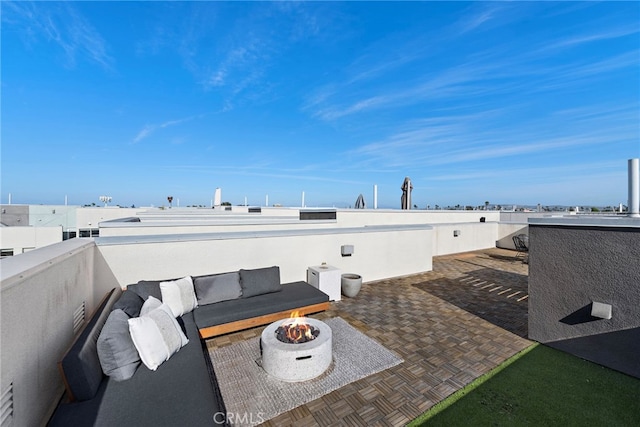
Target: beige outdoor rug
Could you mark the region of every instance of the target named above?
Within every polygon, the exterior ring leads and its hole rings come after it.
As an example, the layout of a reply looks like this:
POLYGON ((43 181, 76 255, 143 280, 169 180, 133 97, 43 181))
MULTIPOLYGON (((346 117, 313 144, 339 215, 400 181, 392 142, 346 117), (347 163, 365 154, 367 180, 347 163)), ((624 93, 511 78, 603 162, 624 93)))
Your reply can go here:
POLYGON ((306 403, 316 399, 350 383, 402 363, 403 360, 374 340, 368 337, 339 317, 324 321, 332 329, 333 351, 333 363, 326 372, 319 377, 308 381, 296 383, 282 382, 271 377, 255 362, 260 360, 259 337, 212 350, 210 354, 228 414, 229 421, 235 426, 250 426, 259 424, 306 403))

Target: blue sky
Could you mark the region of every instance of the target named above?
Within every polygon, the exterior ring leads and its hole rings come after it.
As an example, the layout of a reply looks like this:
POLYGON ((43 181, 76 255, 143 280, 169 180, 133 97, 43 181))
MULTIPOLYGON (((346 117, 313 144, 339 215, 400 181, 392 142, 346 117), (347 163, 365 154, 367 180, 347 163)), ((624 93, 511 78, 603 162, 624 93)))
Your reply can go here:
POLYGON ((378 206, 399 208, 403 177, 412 177, 414 202, 419 208, 450 205, 515 204, 615 205, 627 202, 627 159, 640 156, 640 2, 97 2, 2 2, 1 202, 26 203, 73 204, 99 203, 99 195, 111 195, 114 204, 143 206, 167 204, 166 196, 174 196, 174 205, 210 205, 216 187, 222 188, 222 200, 237 204, 275 204, 299 206, 304 191, 306 206, 349 207, 361 192, 371 206, 374 183, 378 188, 378 206))

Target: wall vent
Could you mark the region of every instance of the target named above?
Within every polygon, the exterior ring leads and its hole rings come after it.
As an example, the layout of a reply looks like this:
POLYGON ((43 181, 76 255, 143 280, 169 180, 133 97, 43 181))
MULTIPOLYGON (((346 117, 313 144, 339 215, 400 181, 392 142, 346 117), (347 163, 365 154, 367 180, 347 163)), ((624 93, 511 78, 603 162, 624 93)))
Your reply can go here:
POLYGON ((13 424, 13 383, 10 383, 8 387, 2 392, 1 400, 0 417, 0 426, 9 426, 13 424))
POLYGON ((305 211, 300 209, 299 216, 299 220, 336 220, 337 217, 336 210, 309 210, 305 211))
POLYGON ((82 327, 85 321, 85 302, 83 301, 81 305, 74 311, 73 316, 73 331, 74 335, 78 333, 78 332, 82 327))

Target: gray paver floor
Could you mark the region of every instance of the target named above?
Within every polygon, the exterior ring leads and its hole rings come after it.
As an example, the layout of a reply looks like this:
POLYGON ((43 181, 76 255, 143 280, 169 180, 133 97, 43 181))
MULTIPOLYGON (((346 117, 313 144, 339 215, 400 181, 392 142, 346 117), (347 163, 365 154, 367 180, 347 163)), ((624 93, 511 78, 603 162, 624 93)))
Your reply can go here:
MULTIPOLYGON (((330 425, 359 426, 383 425, 397 426, 404 425, 440 401, 531 344, 527 338, 527 265, 514 260, 515 252, 498 249, 479 251, 434 258, 433 271, 404 277, 365 283, 357 297, 344 299, 333 304, 329 311, 312 316, 320 319, 339 316, 402 357, 405 363, 355 382, 266 422, 266 426, 326 426, 330 425)), ((211 339, 207 343, 211 349, 259 335, 263 327, 211 339)))

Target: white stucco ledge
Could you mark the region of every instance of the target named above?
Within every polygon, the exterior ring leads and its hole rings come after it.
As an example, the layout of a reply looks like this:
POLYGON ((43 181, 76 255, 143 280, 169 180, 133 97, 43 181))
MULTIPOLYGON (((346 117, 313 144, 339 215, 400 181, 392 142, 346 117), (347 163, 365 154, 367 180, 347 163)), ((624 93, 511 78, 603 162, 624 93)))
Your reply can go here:
POLYGON ((307 225, 314 224, 336 224, 337 220, 306 220, 302 221, 297 218, 285 217, 245 217, 233 216, 225 217, 221 215, 217 218, 195 218, 197 219, 171 217, 164 220, 160 219, 150 219, 144 218, 140 221, 132 221, 131 218, 110 220, 99 222, 99 228, 129 228, 178 227, 190 227, 215 226, 219 227, 238 226, 265 225, 296 225, 303 224, 307 225))
POLYGON ((378 225, 374 226, 316 229, 270 230, 231 232, 198 233, 190 234, 146 235, 122 236, 108 236, 95 238, 96 245, 101 246, 131 244, 159 243, 193 241, 218 240, 283 237, 302 236, 333 235, 365 233, 397 232, 427 230, 432 230, 433 226, 421 224, 410 224, 408 225, 378 225))
POLYGON ((627 228, 640 228, 640 218, 624 217, 626 216, 610 217, 586 216, 583 217, 575 216, 573 217, 560 217, 538 218, 529 218, 528 223, 534 226, 538 225, 543 226, 561 226, 584 227, 604 227, 627 228))
POLYGON ((94 238, 74 238, 58 243, 50 245, 21 254, 15 256, 3 258, 0 263, 0 282, 3 290, 7 289, 29 277, 34 275, 65 259, 74 256, 79 252, 95 246, 94 238))

